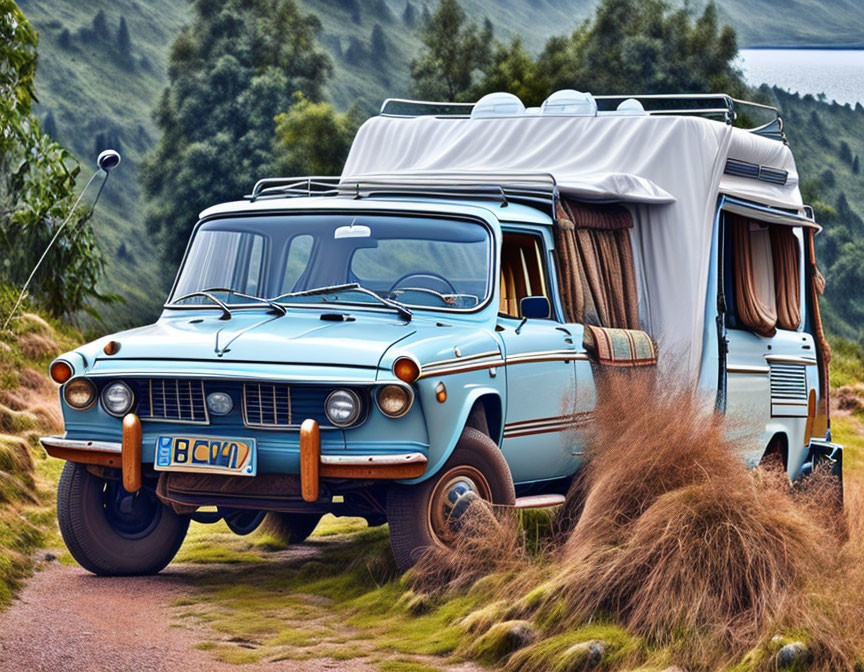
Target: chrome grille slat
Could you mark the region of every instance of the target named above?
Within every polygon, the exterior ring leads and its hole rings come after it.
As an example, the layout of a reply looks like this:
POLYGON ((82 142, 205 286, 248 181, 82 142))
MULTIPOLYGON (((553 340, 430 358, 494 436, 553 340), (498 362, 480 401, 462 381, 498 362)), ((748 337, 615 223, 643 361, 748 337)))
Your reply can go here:
POLYGON ((292 427, 291 389, 289 385, 260 383, 245 383, 243 389, 243 403, 244 423, 249 427, 276 429, 292 427))
POLYGON ((139 404, 138 413, 142 420, 192 424, 209 424, 209 415, 206 408, 204 385, 202 380, 156 379, 151 379, 146 382, 147 388, 146 395, 140 395, 141 400, 139 404))

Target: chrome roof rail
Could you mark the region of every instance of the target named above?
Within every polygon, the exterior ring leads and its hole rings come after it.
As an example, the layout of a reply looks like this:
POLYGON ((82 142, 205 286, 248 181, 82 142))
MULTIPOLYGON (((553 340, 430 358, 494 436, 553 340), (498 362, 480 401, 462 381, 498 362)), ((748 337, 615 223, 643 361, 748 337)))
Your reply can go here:
POLYGON ((337 195, 340 178, 336 176, 307 176, 303 177, 282 177, 261 179, 256 182, 251 194, 243 196, 244 198, 253 202, 263 196, 298 197, 303 197, 337 195))
MULTIPOLYGON (((630 94, 593 96, 602 112, 614 111, 620 103, 628 99, 639 100, 648 115, 704 116, 732 124, 749 110, 769 113, 772 117, 769 121, 745 129, 755 134, 785 142, 787 141, 782 118, 778 108, 764 104, 735 98, 724 93, 699 94, 630 94)), ((475 103, 454 103, 391 98, 384 101, 380 111, 381 116, 402 117, 434 116, 443 117, 469 117, 475 103)))
POLYGON ((557 181, 552 174, 543 172, 461 171, 436 172, 432 170, 402 174, 363 175, 343 178, 339 187, 340 194, 358 198, 379 196, 404 195, 439 198, 487 199, 500 201, 502 207, 506 207, 510 202, 519 202, 537 207, 551 207, 554 216, 554 204, 558 194, 557 181))
POLYGON ((243 197, 253 202, 260 198, 287 198, 333 196, 349 197, 354 199, 387 196, 405 196, 439 198, 451 198, 499 201, 504 208, 512 202, 518 202, 541 208, 551 207, 554 218, 554 204, 558 194, 557 182, 552 174, 543 172, 459 171, 438 172, 425 171, 403 174, 374 174, 343 178, 318 176, 266 178, 258 181, 250 194, 243 197))

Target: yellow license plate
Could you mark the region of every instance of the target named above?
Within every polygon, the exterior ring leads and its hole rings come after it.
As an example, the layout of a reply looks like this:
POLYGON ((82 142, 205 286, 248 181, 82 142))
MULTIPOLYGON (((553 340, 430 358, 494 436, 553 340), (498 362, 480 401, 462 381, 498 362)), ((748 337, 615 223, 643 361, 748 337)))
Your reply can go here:
POLYGON ((217 473, 242 476, 255 476, 257 471, 257 455, 255 439, 248 439, 183 436, 160 436, 157 441, 154 469, 158 470, 206 473, 217 473))

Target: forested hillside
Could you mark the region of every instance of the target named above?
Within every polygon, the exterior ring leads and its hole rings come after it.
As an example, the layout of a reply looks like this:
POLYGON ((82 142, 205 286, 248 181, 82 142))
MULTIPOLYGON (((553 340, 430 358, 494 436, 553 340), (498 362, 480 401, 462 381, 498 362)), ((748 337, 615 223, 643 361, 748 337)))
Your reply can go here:
MULTIPOLYGON (((154 317, 173 276, 170 270, 159 266, 157 253, 144 224, 144 204, 139 179, 140 161, 159 139, 152 113, 167 82, 167 63, 171 45, 184 24, 191 20, 190 6, 184 2, 121 0, 92 0, 84 5, 53 0, 22 0, 18 3, 40 32, 37 112, 47 131, 71 149, 89 170, 99 149, 117 146, 125 157, 122 166, 113 174, 93 224, 105 253, 108 271, 102 288, 123 295, 127 303, 99 308, 110 329, 132 325, 154 317)), ((319 44, 332 57, 333 71, 324 95, 342 111, 353 105, 362 114, 374 114, 383 98, 411 94, 410 64, 421 48, 418 28, 425 14, 437 4, 430 0, 297 0, 302 7, 321 21, 319 44)), ((812 192, 834 209, 839 208, 838 223, 847 227, 832 241, 823 236, 824 265, 829 271, 829 317, 833 330, 851 337, 864 325, 864 316, 848 309, 858 300, 847 291, 859 281, 860 272, 848 267, 852 246, 864 244, 864 230, 848 209, 864 214, 864 187, 854 168, 855 158, 864 155, 864 111, 776 94, 786 116, 792 145, 812 192)), ((746 0, 730 0, 717 7, 722 21, 729 21, 739 34, 739 46, 766 44, 835 44, 857 42, 864 33, 864 4, 856 0, 767 0, 755 4, 746 0)), ((592 13, 596 0, 463 0, 464 9, 478 25, 489 19, 497 39, 507 41, 518 34, 529 51, 540 51, 549 35, 565 35, 592 13)), ((261 175, 247 175, 249 185, 261 175)))

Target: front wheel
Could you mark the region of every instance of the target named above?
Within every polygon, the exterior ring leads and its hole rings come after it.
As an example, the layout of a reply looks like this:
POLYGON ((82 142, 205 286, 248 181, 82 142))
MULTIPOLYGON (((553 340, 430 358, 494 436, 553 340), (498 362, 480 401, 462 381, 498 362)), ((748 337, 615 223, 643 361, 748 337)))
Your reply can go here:
POLYGON ((88 471, 85 465, 67 461, 61 476, 58 490, 57 513, 61 534, 71 554, 82 567, 95 574, 105 576, 142 575, 157 573, 170 563, 181 546, 189 527, 189 517, 178 515, 157 498, 155 492, 146 486, 134 494, 126 492, 119 479, 102 479, 88 471))
POLYGON ((397 566, 404 571, 414 565, 425 550, 436 545, 447 546, 453 542, 458 526, 458 519, 475 497, 497 504, 512 506, 515 502, 515 490, 509 468, 497 445, 485 434, 471 427, 465 429, 452 455, 436 475, 419 484, 411 486, 403 485, 393 486, 388 493, 387 510, 391 543, 397 566))

